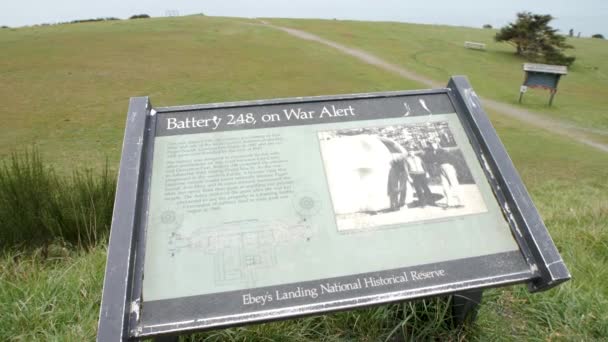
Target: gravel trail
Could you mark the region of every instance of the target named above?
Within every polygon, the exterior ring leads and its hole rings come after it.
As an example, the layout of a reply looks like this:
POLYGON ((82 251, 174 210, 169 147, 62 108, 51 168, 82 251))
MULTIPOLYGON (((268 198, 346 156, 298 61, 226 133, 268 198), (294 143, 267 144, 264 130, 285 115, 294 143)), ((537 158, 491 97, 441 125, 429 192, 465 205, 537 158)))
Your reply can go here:
MULTIPOLYGON (((494 110, 502 114, 516 119, 532 125, 572 139, 602 151, 608 153, 608 145, 594 140, 588 134, 608 135, 607 130, 580 127, 573 124, 556 119, 549 118, 549 115, 540 115, 512 105, 497 101, 485 98, 480 98, 485 108, 494 110)), ((377 56, 366 51, 346 46, 338 43, 301 30, 274 25, 262 20, 261 23, 269 27, 280 30, 295 37, 305 40, 312 41, 328 46, 340 51, 347 55, 354 57, 366 63, 400 76, 404 78, 418 82, 430 88, 441 88, 445 87, 445 83, 441 83, 402 67, 388 62, 377 56)))

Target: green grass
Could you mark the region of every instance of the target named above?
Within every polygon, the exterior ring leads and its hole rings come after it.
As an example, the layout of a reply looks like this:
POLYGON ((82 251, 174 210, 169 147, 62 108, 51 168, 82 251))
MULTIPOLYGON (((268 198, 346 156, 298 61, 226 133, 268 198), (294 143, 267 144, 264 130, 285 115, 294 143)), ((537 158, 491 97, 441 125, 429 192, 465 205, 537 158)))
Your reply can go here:
POLYGON ((444 298, 436 298, 430 300, 382 306, 374 308, 349 311, 295 320, 250 326, 246 328, 228 329, 196 334, 182 340, 187 341, 298 341, 398 341, 400 337, 409 340, 419 340, 434 339, 449 340, 457 336, 466 336, 466 330, 451 328, 449 318, 449 302, 444 298))
POLYGON ((61 245, 53 245, 50 254, 43 256, 44 252, 40 249, 27 252, 15 251, 4 251, 0 257, 0 341, 93 341, 96 334, 106 254, 106 249, 101 245, 87 252, 80 250, 72 250, 61 245))
POLYGON ((57 239, 85 249, 105 240, 111 221, 116 183, 114 174, 109 172, 107 165, 99 174, 89 169, 84 171, 74 170, 72 177, 58 177, 52 168, 43 163, 38 152, 34 150, 20 154, 14 153, 9 160, 0 163, 0 248, 15 246, 33 247, 38 246, 46 246, 57 239))
POLYGON ((526 93, 522 106, 518 104, 519 88, 524 78, 522 64, 526 61, 515 55, 513 47, 505 43, 497 43, 492 39, 497 30, 429 25, 422 25, 386 22, 370 22, 317 20, 270 19, 270 22, 307 31, 349 46, 369 51, 394 64, 402 66, 443 83, 452 75, 466 75, 478 94, 530 110, 549 114, 551 116, 572 122, 583 127, 608 130, 608 115, 606 111, 608 104, 608 41, 588 38, 568 38, 567 42, 576 48, 566 52, 577 56, 577 60, 560 82, 558 94, 552 107, 547 106, 549 95, 548 91, 531 89, 526 93), (486 43, 487 51, 472 50, 463 48, 464 40, 486 43))
POLYGON ((61 171, 76 164, 101 167, 107 156, 112 166, 118 163, 129 97, 149 95, 156 106, 268 98, 417 88, 415 84, 362 65, 358 61, 343 58, 342 54, 332 49, 296 40, 278 31, 258 25, 251 25, 254 21, 195 16, 183 18, 168 18, 24 28, 0 31, 0 99, 2 103, 0 133, 0 156, 6 156, 17 146, 36 144, 45 157, 61 171))
MULTIPOLYGON (((273 29, 252 25, 245 19, 187 17, 0 30, 0 99, 3 103, 0 131, 0 155, 10 163, 10 152, 34 144, 64 179, 83 166, 101 170, 107 155, 112 169, 117 167, 129 95, 151 95, 155 106, 246 99, 416 88, 420 87, 317 44, 299 41, 273 29)), ((494 124, 532 196, 573 276, 573 280, 545 293, 529 294, 523 285, 486 291, 477 323, 462 330, 452 328, 446 318, 446 301, 440 300, 392 305, 295 320, 216 331, 183 338, 189 341, 381 341, 402 335, 405 340, 577 340, 601 340, 608 335, 608 242, 608 155, 582 145, 490 112, 494 124)), ((59 240, 43 248, 5 247, 0 255, 0 341, 87 341, 95 338, 106 251, 104 243, 91 246, 90 252, 59 240)), ((365 23, 291 20, 284 23, 309 27, 312 32, 353 43, 411 68, 445 82, 449 73, 466 73, 480 94, 514 102, 521 77, 520 62, 511 55, 509 48, 489 42, 492 31, 385 23, 365 23), (481 59, 461 65, 462 69, 436 70, 439 61, 463 58, 471 55, 481 59), (459 50, 463 40, 488 42, 488 52, 459 50), (509 72, 495 65, 494 58, 507 67, 516 69, 509 72), (485 75, 494 70, 501 75, 495 79, 485 75), (446 41, 454 45, 440 54, 446 41), (414 53, 428 47, 428 53, 414 53), (405 52, 405 42, 412 46, 405 52)), ((565 80, 550 115, 563 116, 567 102, 588 114, 575 120, 582 125, 605 127, 600 108, 606 103, 605 52, 598 51, 599 41, 577 40, 579 60, 565 80), (585 87, 595 91, 591 98, 574 94, 585 87), (565 94, 568 81, 573 90, 572 97, 565 94), (583 68, 592 64, 600 69, 583 68)), ((525 106, 544 110, 545 94, 527 97, 525 106)))

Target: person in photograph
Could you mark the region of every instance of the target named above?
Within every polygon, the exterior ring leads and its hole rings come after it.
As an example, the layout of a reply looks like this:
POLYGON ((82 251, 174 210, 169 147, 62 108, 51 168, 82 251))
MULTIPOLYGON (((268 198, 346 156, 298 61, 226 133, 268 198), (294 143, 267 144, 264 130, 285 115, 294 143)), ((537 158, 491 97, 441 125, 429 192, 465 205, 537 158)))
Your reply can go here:
POLYGON ((446 129, 441 129, 440 134, 439 132, 440 145, 443 146, 455 146, 456 144, 453 137, 452 136, 446 129))
POLYGON ((391 164, 388 177, 387 191, 390 201, 390 210, 393 211, 399 210, 405 204, 407 176, 407 172, 403 156, 399 156, 392 159, 391 164))
POLYGON ((423 207, 429 205, 435 205, 432 194, 429 188, 428 183, 429 174, 428 173, 421 158, 411 151, 407 151, 405 161, 406 161, 407 169, 412 184, 415 190, 416 195, 418 199, 418 206, 423 207))
POLYGON ((425 159, 429 165, 429 169, 431 170, 431 174, 440 178, 444 197, 446 202, 445 203, 444 209, 463 207, 460 192, 460 185, 455 167, 456 163, 453 156, 446 150, 440 146, 439 141, 433 141, 425 154, 425 159))

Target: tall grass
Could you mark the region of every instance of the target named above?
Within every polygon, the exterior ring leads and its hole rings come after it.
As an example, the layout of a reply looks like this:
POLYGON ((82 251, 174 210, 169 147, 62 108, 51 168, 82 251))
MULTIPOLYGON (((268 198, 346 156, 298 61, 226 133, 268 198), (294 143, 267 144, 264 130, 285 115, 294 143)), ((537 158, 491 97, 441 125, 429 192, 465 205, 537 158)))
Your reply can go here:
POLYGON ((29 249, 28 251, 6 250, 0 252, 0 341, 28 342, 33 341, 94 341, 96 333, 106 257, 106 248, 103 243, 96 246, 91 246, 88 251, 72 248, 52 249, 51 256, 46 256, 42 247, 29 249))
POLYGON ((409 341, 459 341, 467 338, 471 333, 470 325, 456 326, 452 325, 450 301, 446 296, 418 301, 387 305, 364 309, 354 310, 293 320, 255 325, 244 327, 219 330, 182 337, 180 341, 194 342, 247 341, 278 341, 311 342, 323 341, 327 342, 352 341, 404 342, 409 341))
POLYGON ((75 170, 71 177, 59 177, 51 167, 45 166, 37 150, 33 149, 22 153, 14 153, 0 167, 0 247, 44 247, 55 241, 59 241, 87 249, 104 239, 110 227, 116 182, 107 165, 99 175, 89 170, 75 170))

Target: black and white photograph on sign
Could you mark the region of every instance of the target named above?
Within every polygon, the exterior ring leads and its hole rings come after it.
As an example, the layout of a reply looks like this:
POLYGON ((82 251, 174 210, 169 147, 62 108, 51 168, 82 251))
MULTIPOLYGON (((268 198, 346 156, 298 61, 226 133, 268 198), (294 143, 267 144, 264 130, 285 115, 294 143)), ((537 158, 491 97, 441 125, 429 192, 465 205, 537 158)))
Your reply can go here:
POLYGON ((318 132, 326 175, 339 231, 346 231, 474 214, 487 211, 482 195, 473 177, 462 152, 455 139, 447 121, 375 127, 318 132))

